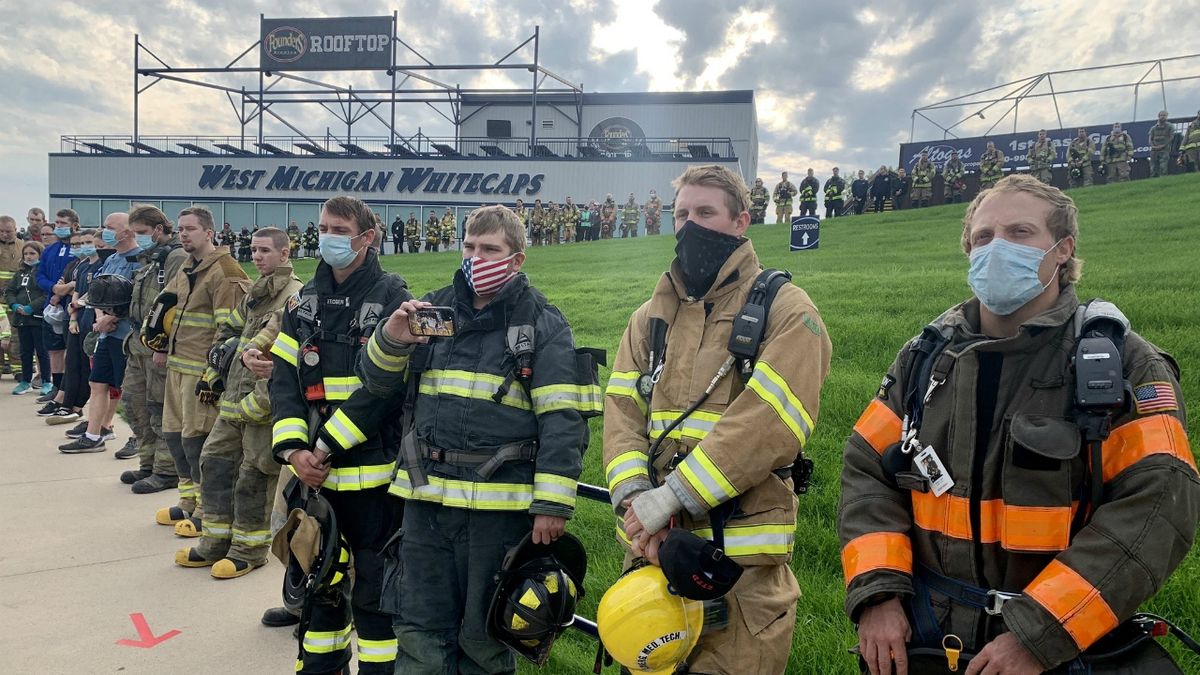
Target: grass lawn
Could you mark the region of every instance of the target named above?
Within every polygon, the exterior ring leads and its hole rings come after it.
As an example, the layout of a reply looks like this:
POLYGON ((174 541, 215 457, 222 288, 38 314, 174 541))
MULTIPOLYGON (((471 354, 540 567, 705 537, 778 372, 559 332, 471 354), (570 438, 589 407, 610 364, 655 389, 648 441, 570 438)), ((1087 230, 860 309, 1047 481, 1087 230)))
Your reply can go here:
MULTIPOLYGON (((857 639, 842 611, 843 591, 836 526, 841 449, 853 425, 901 345, 946 308, 970 296, 966 281, 966 261, 959 245, 963 205, 840 219, 824 224, 820 250, 790 253, 787 227, 757 226, 750 233, 763 265, 789 269, 818 305, 834 345, 833 364, 824 388, 819 419, 808 450, 818 466, 813 488, 801 499, 793 567, 803 591, 788 673, 857 673, 855 663, 845 652, 857 639)), ((1190 175, 1073 191, 1082 216, 1079 255, 1086 261, 1079 297, 1104 297, 1121 307, 1139 333, 1176 357, 1182 368, 1185 400, 1194 406, 1200 395, 1200 274, 1194 265, 1200 257, 1200 179, 1190 175)), ((674 238, 664 236, 533 249, 524 271, 572 323, 578 345, 609 349, 611 360, 629 315, 646 298, 673 256, 674 238)), ((614 540, 609 507, 583 500, 569 529, 584 541, 591 559, 581 614, 594 617, 599 598, 620 572, 621 553, 614 540)), ((1146 608, 1174 620, 1192 635, 1200 635, 1200 555, 1194 551, 1146 608)), ((456 251, 436 254, 385 256, 385 267, 403 275, 416 295, 447 284, 460 261, 456 251)), ((592 670, 595 643, 572 631, 557 642, 546 673, 583 673, 592 670)), ((585 459, 584 482, 601 485, 601 420, 592 420, 592 444, 585 459)), ((1186 672, 1200 672, 1200 658, 1182 652, 1173 638, 1166 641, 1186 672)), ((311 260, 296 264, 302 279, 312 275, 311 260)), ((1192 439, 1200 438, 1200 427, 1194 415, 1187 428, 1192 439)), ((523 662, 520 673, 538 672, 523 662)))

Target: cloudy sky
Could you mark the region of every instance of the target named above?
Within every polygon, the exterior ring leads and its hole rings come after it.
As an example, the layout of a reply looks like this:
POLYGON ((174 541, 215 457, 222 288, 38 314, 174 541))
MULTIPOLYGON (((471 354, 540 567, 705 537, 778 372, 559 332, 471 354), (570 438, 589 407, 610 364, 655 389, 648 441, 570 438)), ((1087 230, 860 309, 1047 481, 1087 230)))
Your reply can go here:
MULTIPOLYGON (((0 117, 0 212, 22 215, 29 206, 47 204, 47 153, 59 151, 61 135, 128 134, 132 130, 132 37, 136 31, 155 53, 174 66, 223 66, 258 39, 257 16, 342 16, 399 13, 400 37, 436 63, 495 61, 541 25, 541 61, 550 69, 594 92, 755 89, 760 129, 759 173, 772 183, 781 169, 800 175, 810 165, 822 176, 835 164, 849 170, 896 163, 899 142, 908 141, 912 108, 1046 71, 1185 55, 1186 37, 1200 34, 1200 16, 1191 0, 1163 0, 1138 8, 1115 2, 937 2, 906 0, 887 4, 695 0, 355 0, 294 0, 286 4, 227 0, 138 2, 113 0, 63 1, 0 0, 0 18, 8 39, 0 51, 0 85, 6 113, 0 117)), ((237 134, 238 124, 223 94, 161 82, 142 97, 142 134, 237 134)), ((1133 115, 1132 89, 1059 98, 1059 111, 1066 126, 1130 119, 1133 115)), ((1147 69, 1143 66, 1104 74, 1055 77, 1055 89, 1137 81, 1147 69)), ((447 123, 426 106, 401 106, 398 127, 450 134, 447 123)), ((1166 96, 1174 117, 1200 108, 1200 81, 1167 84, 1166 96)), ((1049 98, 1021 105, 1021 129, 1057 125, 1054 107, 1049 98)), ((1000 115, 998 107, 960 127, 963 136, 984 133, 1000 115)), ((1151 118, 1162 103, 1157 87, 1142 90, 1138 118, 1151 118)), ((1200 58, 1168 63, 1165 77, 1200 75, 1200 58)), ((303 120, 308 132, 337 123, 319 108, 303 120)), ((461 80, 463 86, 506 85, 506 75, 488 74, 461 80)), ((932 117, 948 126, 973 110, 948 110, 932 117)), ((917 140, 942 137, 933 124, 917 122, 917 140)), ((371 84, 369 75, 354 82, 356 87, 371 84)), ((267 133, 290 133, 269 123, 267 133)), ((996 131, 1012 131, 1011 118, 996 131)), ((383 132, 364 125, 363 135, 383 132)))

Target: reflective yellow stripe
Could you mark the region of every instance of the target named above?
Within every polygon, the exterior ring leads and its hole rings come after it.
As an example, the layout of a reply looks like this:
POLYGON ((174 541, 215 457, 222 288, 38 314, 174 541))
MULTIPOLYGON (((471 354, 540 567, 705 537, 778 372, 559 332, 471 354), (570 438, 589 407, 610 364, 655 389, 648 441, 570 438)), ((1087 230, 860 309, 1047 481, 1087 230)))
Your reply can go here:
POLYGON ((527 510, 533 499, 533 487, 527 484, 473 482, 448 479, 436 476, 428 476, 429 483, 418 488, 413 488, 406 469, 398 469, 388 493, 404 498, 439 503, 446 506, 479 510, 527 510))
POLYGON ((740 494, 707 455, 701 447, 697 446, 677 468, 685 480, 710 507, 714 507, 740 494))
POLYGON ((389 372, 400 372, 404 370, 408 360, 408 356, 394 356, 385 352, 379 343, 380 339, 380 332, 376 331, 368 342, 367 347, 367 356, 369 361, 374 365, 382 370, 389 372))
POLYGON ((249 547, 261 547, 269 545, 273 538, 272 534, 269 530, 251 531, 246 531, 232 528, 232 543, 239 544, 249 547))
POLYGON ((263 420, 269 416, 271 411, 260 404, 253 392, 242 398, 238 406, 241 413, 247 418, 253 420, 263 420))
POLYGON ((202 536, 207 538, 223 540, 230 539, 232 531, 229 523, 219 523, 202 520, 202 536))
POLYGON ((176 326, 183 326, 201 328, 213 328, 216 324, 213 314, 189 310, 185 310, 176 317, 176 326))
POLYGON ((605 392, 605 396, 622 396, 633 400, 645 416, 647 412, 647 404, 637 390, 637 381, 642 374, 637 371, 615 371, 611 373, 605 392))
MULTIPOLYGON (((493 402, 493 396, 506 379, 497 375, 467 371, 433 369, 423 373, 420 380, 419 393, 432 396, 447 395, 493 402)), ((522 387, 514 382, 509 388, 502 400, 502 404, 525 410, 532 410, 532 406, 522 387)))
POLYGON ((565 505, 573 508, 575 504, 578 481, 563 476, 547 473, 535 473, 533 497, 536 500, 551 502, 565 505))
MULTIPOLYGON (((721 413, 697 410, 686 418, 668 434, 668 438, 679 440, 685 438, 703 441, 712 430, 721 417, 721 413)), ((650 429, 650 438, 654 440, 660 437, 663 433, 676 419, 682 415, 684 411, 662 410, 651 412, 650 429)))
POLYGON ((606 468, 606 478, 610 490, 614 489, 619 483, 629 479, 642 477, 649 479, 648 458, 647 452, 632 450, 618 455, 609 462, 606 468))
POLYGON ((326 400, 333 401, 348 400, 353 392, 362 387, 362 382, 357 376, 350 376, 348 377, 323 377, 323 383, 326 400))
POLYGON ((357 641, 359 662, 386 663, 394 661, 398 648, 397 639, 383 640, 368 640, 358 636, 357 641))
POLYGON ((291 440, 298 440, 302 442, 307 443, 309 439, 308 432, 308 425, 306 420, 299 418, 284 418, 274 422, 272 433, 272 444, 277 445, 283 442, 291 440))
POLYGON ((366 441, 367 437, 351 419, 339 407, 326 423, 323 428, 337 443, 342 450, 348 450, 366 441))
POLYGON ((236 403, 222 398, 219 404, 220 410, 219 417, 228 421, 242 421, 242 412, 240 406, 236 403))
MULTIPOLYGON (((339 491, 351 491, 364 490, 389 484, 395 469, 395 462, 387 463, 387 464, 332 468, 322 486, 324 488, 339 491)), ((289 469, 295 474, 294 468, 289 465, 289 469)))
POLYGON ((203 377, 206 371, 207 364, 204 361, 186 358, 175 355, 168 355, 167 368, 183 374, 199 377, 203 377))
POLYGON ((338 631, 306 631, 303 640, 303 650, 313 654, 330 653, 347 649, 350 643, 351 624, 338 631))
POLYGON ((285 333, 280 332, 277 336, 270 352, 279 357, 295 367, 298 363, 299 347, 298 342, 293 338, 285 333))
POLYGON ((232 317, 235 311, 225 308, 217 308, 213 316, 213 320, 216 325, 223 323, 231 323, 232 317))
POLYGON ((232 326, 240 328, 245 326, 245 319, 238 308, 234 308, 228 315, 225 322, 232 326))
POLYGON ((619 540, 625 544, 631 546, 632 542, 627 536, 624 529, 625 523, 623 516, 617 514, 616 519, 616 532, 619 540))
MULTIPOLYGON (((795 524, 762 524, 760 525, 726 526, 723 531, 725 544, 724 552, 731 557, 742 557, 756 555, 791 555, 795 536, 795 524)), ((712 528, 699 528, 692 531, 696 534, 712 540, 712 528)))
POLYGON ((182 481, 178 483, 178 493, 181 499, 193 499, 197 498, 199 494, 199 490, 193 481, 182 481))
POLYGON ((557 384, 538 387, 531 389, 532 404, 535 414, 541 414, 559 410, 570 409, 582 412, 600 413, 603 409, 601 393, 599 387, 594 385, 557 384))
POLYGON ((790 389, 784 379, 765 362, 759 361, 747 386, 772 408, 796 437, 801 447, 805 446, 814 425, 811 418, 800 401, 790 389))

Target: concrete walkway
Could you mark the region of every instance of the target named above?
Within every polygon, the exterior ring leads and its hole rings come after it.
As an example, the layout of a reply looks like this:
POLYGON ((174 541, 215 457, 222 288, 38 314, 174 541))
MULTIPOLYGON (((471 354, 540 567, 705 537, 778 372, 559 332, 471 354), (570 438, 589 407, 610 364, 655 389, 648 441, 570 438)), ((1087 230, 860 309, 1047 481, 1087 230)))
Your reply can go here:
POLYGON ((296 647, 291 628, 270 629, 258 622, 264 608, 280 605, 281 566, 276 560, 244 577, 226 581, 213 580, 207 569, 186 569, 173 564, 174 552, 194 541, 176 538, 171 528, 155 524, 155 510, 176 503, 175 490, 137 496, 117 479, 122 470, 137 469, 137 460, 115 461, 113 454, 130 435, 128 427, 117 419, 117 440, 108 442, 104 454, 66 455, 57 451, 71 425, 49 427, 36 414, 35 394, 9 395, 14 384, 6 378, 0 385, 0 659, 5 673, 201 675, 232 673, 289 673, 294 671, 296 647), (118 641, 142 642, 131 615, 140 614, 155 638, 177 630, 178 634, 149 647, 128 646, 118 641))

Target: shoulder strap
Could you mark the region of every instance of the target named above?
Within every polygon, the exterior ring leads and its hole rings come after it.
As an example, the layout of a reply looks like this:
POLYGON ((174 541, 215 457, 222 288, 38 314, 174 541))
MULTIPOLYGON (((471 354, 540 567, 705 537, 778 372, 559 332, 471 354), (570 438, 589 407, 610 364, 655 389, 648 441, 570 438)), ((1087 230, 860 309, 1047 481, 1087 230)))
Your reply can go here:
POLYGON ((533 375, 533 363, 536 350, 536 324, 548 303, 544 295, 530 285, 516 302, 508 315, 508 324, 506 328, 505 341, 506 350, 513 360, 513 368, 492 397, 494 401, 500 402, 508 392, 514 380, 519 381, 528 391, 533 375))
POLYGON ((728 350, 738 363, 740 376, 744 384, 749 381, 765 334, 771 306, 780 288, 791 281, 792 275, 787 271, 769 268, 762 271, 755 280, 747 297, 746 303, 735 317, 728 346, 728 350))

